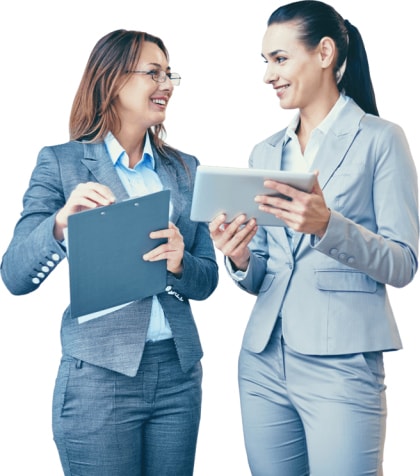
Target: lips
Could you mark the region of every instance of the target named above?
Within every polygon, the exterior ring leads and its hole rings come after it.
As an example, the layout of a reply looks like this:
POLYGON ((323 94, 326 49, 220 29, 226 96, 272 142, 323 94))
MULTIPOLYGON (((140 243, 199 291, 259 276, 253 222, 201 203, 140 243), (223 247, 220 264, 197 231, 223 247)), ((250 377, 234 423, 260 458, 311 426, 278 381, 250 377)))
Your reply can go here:
POLYGON ((290 87, 290 84, 285 84, 275 88, 276 90, 277 95, 280 96, 290 87))
POLYGON ((160 106, 166 106, 168 102, 168 98, 164 98, 158 97, 160 98, 151 98, 151 101, 155 104, 159 105, 160 106))

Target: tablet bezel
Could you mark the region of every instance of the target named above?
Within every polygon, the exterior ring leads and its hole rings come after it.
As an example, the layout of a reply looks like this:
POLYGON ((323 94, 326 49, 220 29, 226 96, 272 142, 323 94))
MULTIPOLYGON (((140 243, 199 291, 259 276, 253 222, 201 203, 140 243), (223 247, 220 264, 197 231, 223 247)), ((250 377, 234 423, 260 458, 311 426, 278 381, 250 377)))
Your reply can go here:
POLYGON ((249 219, 252 217, 256 219, 258 225, 271 226, 286 226, 284 222, 273 215, 258 209, 258 205, 254 199, 256 195, 277 195, 264 186, 264 181, 268 179, 285 183, 302 191, 308 192, 312 190, 315 180, 315 174, 311 172, 294 172, 266 169, 198 165, 196 175, 190 217, 192 221, 209 222, 222 213, 226 213, 226 222, 230 222, 240 214, 246 214, 249 219))

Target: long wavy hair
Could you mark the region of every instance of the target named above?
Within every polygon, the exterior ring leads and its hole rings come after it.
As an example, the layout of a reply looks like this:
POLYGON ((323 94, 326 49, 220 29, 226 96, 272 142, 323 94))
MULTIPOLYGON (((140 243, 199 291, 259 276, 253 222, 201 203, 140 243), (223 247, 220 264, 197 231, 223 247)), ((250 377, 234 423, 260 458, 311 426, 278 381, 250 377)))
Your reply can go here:
MULTIPOLYGON (((97 42, 90 55, 72 105, 69 124, 70 139, 79 141, 96 142, 103 140, 108 132, 119 130, 121 124, 115 106, 115 98, 129 77, 126 72, 136 69, 144 42, 152 42, 158 46, 169 61, 169 54, 163 42, 160 38, 144 32, 120 29, 109 33, 103 37, 97 42)), ((167 157, 169 152, 174 153, 179 158, 177 151, 163 142, 166 132, 163 124, 157 124, 149 129, 150 136, 154 145, 163 156, 167 157)))
POLYGON ((362 38, 357 28, 344 19, 334 8, 327 4, 317 0, 302 0, 283 5, 273 12, 267 21, 268 26, 273 24, 291 22, 297 25, 300 39, 309 51, 317 47, 323 37, 330 37, 335 43, 337 50, 337 55, 335 67, 335 72, 339 91, 344 91, 349 96, 367 113, 379 116, 366 52, 362 38), (345 66, 344 74, 340 73, 345 66))

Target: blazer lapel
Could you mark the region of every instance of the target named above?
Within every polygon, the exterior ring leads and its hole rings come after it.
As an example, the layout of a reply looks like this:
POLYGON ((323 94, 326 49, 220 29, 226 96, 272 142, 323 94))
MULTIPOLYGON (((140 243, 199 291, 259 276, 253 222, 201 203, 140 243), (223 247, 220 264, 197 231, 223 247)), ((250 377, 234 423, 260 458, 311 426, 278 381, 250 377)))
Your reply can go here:
MULTIPOLYGON (((347 152, 354 140, 359 130, 359 125, 362 118, 365 114, 364 111, 357 106, 351 98, 337 119, 331 127, 324 140, 319 150, 311 167, 311 171, 318 170, 319 172, 318 180, 322 190, 326 187, 330 179, 345 158, 347 152)), ((294 254, 297 254, 301 248, 302 240, 307 235, 301 235, 299 239, 295 236, 294 254)))
POLYGON ((360 119, 366 114, 350 99, 348 103, 343 110, 327 134, 322 144, 312 165, 311 170, 319 170, 319 175, 318 179, 322 189, 326 186, 331 177, 344 159, 349 148, 353 142, 359 130, 360 119))
POLYGON ((176 165, 176 158, 170 160, 162 156, 154 148, 155 165, 157 174, 158 174, 163 186, 163 189, 170 190, 171 212, 170 220, 174 223, 176 223, 184 206, 184 199, 180 189, 180 183, 181 179, 178 175, 178 169, 176 165))
POLYGON ((129 196, 122 183, 109 156, 104 143, 84 143, 84 157, 81 162, 88 168, 98 182, 107 186, 111 189, 118 201, 127 199, 129 196))

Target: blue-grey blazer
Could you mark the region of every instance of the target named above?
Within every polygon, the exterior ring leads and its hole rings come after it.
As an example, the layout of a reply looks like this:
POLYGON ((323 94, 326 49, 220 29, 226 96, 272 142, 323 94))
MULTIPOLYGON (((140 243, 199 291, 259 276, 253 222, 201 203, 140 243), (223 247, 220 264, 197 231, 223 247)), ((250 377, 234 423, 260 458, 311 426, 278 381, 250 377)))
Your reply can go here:
MULTIPOLYGON (((257 296, 243 339, 243 348, 260 353, 266 346, 277 318, 281 314, 284 339, 288 345, 300 353, 322 355, 400 349, 401 341, 386 290, 386 284, 401 288, 412 280, 417 270, 419 227, 417 175, 405 135, 399 126, 363 112, 351 99, 327 134, 312 166, 312 170, 319 170, 319 180, 326 201, 331 210, 331 219, 326 233, 321 240, 313 236, 298 234, 291 248, 284 228, 272 227, 260 227, 251 245, 252 253, 248 273, 237 285, 257 296)), ((255 146, 250 158, 250 167, 281 170, 284 130, 255 146)))
MULTIPOLYGON (((94 144, 73 141, 65 144, 42 148, 23 200, 23 211, 17 224, 10 244, 1 262, 1 273, 4 283, 11 293, 19 295, 34 291, 51 273, 60 260, 66 258, 66 250, 54 239, 53 230, 56 212, 63 207, 73 189, 80 183, 95 181, 108 186, 119 200, 127 199, 128 195, 119 178, 109 157, 103 142, 94 144), (33 283, 39 273, 41 283, 33 283), (50 272, 42 272, 42 266, 50 272)), ((170 189, 173 212, 171 218, 183 235, 185 246, 182 277, 178 278, 168 272, 167 282, 172 291, 159 294, 158 298, 170 324, 183 370, 187 372, 202 356, 202 349, 190 305, 189 300, 204 300, 215 290, 218 280, 218 269, 213 244, 206 224, 193 222, 189 219, 194 179, 198 160, 190 155, 180 153, 189 173, 173 154, 168 160, 155 150, 156 169, 165 189, 170 189)), ((151 297, 132 303, 124 308, 81 324, 71 316, 68 307, 62 317, 61 337, 63 353, 84 361, 131 376, 136 374, 142 356, 151 310, 151 297)))

